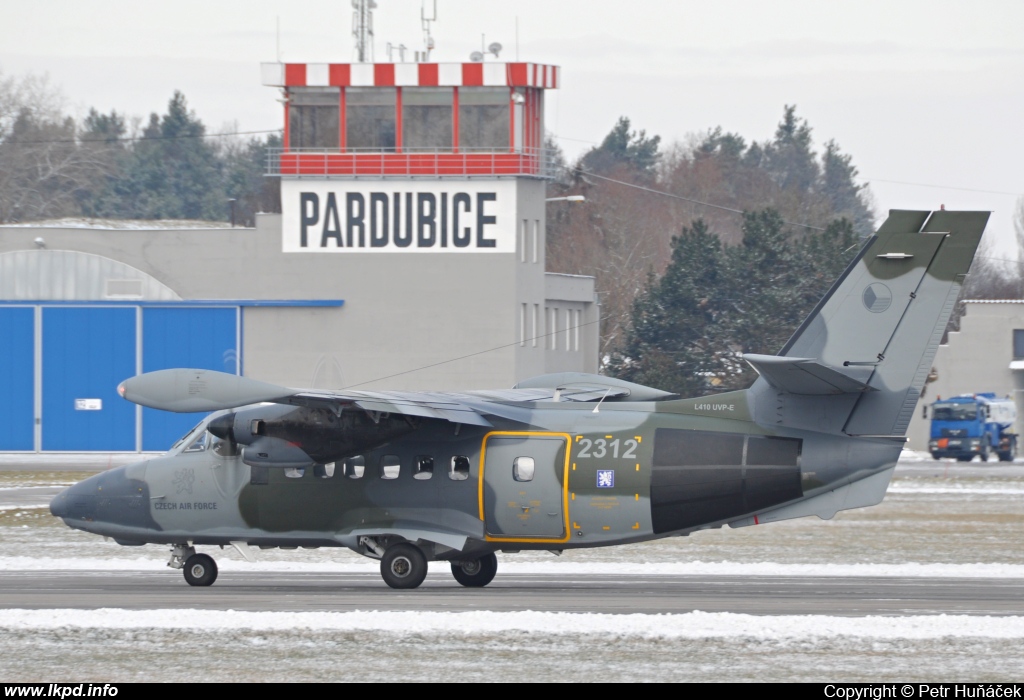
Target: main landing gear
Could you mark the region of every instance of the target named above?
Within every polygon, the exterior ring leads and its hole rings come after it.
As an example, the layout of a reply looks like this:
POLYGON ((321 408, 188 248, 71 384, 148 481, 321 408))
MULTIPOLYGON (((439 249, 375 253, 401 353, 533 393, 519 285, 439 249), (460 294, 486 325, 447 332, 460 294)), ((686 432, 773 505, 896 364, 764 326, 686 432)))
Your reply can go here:
POLYGON ((404 542, 389 546, 381 559, 380 569, 382 577, 387 585, 396 589, 410 589, 417 588, 425 579, 428 569, 426 557, 420 549, 414 545, 404 542))
MULTIPOLYGON (((387 585, 396 589, 413 589, 419 587, 424 581, 428 571, 428 557, 419 546, 407 541, 395 542, 386 546, 386 541, 372 537, 361 537, 360 542, 370 556, 379 555, 381 576, 387 585)), ((494 579, 497 571, 497 558, 493 552, 478 557, 458 560, 450 562, 453 577, 463 586, 474 588, 484 587, 494 579)))
POLYGON ((497 571, 497 558, 493 552, 476 559, 451 562, 452 573, 457 582, 466 587, 484 587, 492 581, 497 571))
POLYGON ((218 568, 213 558, 204 554, 198 554, 191 545, 173 545, 168 567, 182 569, 186 582, 192 586, 211 586, 218 577, 218 568))

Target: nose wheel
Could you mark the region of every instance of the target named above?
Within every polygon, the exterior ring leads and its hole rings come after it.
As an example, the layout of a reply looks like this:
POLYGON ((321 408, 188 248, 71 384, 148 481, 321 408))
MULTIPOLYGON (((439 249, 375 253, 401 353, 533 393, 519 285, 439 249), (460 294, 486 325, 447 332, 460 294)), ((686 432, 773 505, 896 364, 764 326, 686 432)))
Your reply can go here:
POLYGON ((204 554, 193 554, 184 561, 183 569, 184 577, 187 583, 192 586, 211 586, 215 581, 218 574, 218 568, 213 558, 204 554))

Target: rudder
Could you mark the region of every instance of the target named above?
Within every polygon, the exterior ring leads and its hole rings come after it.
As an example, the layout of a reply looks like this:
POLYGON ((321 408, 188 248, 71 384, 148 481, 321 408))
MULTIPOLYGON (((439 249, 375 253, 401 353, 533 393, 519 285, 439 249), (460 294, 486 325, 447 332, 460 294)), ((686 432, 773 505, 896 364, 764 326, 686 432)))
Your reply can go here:
POLYGON ((813 358, 867 385, 868 390, 860 394, 842 430, 851 435, 904 435, 939 344, 988 219, 989 212, 927 212, 894 210, 839 280, 780 352, 783 357, 813 358))

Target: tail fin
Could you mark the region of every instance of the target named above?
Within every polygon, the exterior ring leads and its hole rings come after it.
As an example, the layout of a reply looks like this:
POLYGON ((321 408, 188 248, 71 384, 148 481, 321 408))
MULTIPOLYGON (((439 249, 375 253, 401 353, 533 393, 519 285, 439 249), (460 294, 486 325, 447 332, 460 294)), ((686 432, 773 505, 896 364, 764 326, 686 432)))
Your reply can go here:
MULTIPOLYGON (((786 359, 774 374, 790 376, 802 367, 801 378, 810 372, 842 386, 824 367, 850 379, 838 392, 859 393, 842 429, 849 435, 904 435, 988 219, 989 212, 915 211, 894 210, 780 352, 786 359)), ((785 392, 819 394, 831 392, 793 390, 791 386, 808 385, 808 381, 776 380, 762 370, 762 378, 785 392)), ((768 358, 754 358, 754 364, 767 365, 768 358)))

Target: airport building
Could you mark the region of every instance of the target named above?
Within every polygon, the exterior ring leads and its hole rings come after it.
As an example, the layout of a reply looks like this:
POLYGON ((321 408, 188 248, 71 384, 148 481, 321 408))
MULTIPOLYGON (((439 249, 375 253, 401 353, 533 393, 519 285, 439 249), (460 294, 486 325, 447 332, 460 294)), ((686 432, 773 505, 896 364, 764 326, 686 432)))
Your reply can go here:
MULTIPOLYGON (((1014 398, 1017 410, 1016 432, 1024 435, 1024 300, 968 300, 963 302, 964 311, 958 332, 949 332, 947 344, 940 345, 917 410, 908 427, 908 448, 927 452, 931 412, 926 408, 939 399, 962 394, 991 393, 1014 398)), ((1024 447, 1018 446, 1018 453, 1024 457, 1024 447)))
POLYGON ((135 374, 173 367, 211 368, 288 386, 331 389, 459 390, 508 387, 529 376, 562 371, 597 372, 599 308, 592 279, 545 270, 545 208, 567 204, 544 201, 550 169, 543 146, 545 91, 558 88, 561 76, 555 65, 482 61, 462 63, 263 64, 262 73, 269 97, 284 102, 284 146, 268 155, 268 175, 281 177, 282 213, 258 215, 255 228, 144 224, 112 226, 26 225, 0 227, 0 408, 0 451, 163 451, 198 419, 130 405, 116 395, 117 383, 135 374))

